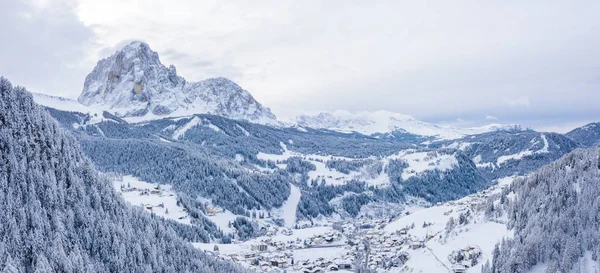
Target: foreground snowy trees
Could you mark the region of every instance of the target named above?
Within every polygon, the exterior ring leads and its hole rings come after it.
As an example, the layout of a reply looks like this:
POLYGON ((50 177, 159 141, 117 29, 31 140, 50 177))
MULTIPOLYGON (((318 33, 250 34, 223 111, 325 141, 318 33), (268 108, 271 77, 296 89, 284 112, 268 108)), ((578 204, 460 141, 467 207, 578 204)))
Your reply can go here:
POLYGON ((208 257, 179 238, 176 232, 177 224, 163 220, 126 205, 117 195, 108 181, 101 179, 73 137, 66 133, 50 118, 46 111, 35 105, 30 95, 23 88, 14 88, 5 78, 0 78, 0 224, 0 271, 5 272, 242 272, 243 270, 231 264, 220 262, 208 257))
POLYGON ((490 266, 484 268, 483 272, 504 273, 525 272, 536 264, 547 264, 546 272, 580 272, 573 266, 587 251, 596 262, 600 255, 600 149, 594 148, 589 150, 577 150, 565 156, 560 160, 545 167, 529 177, 513 182, 512 191, 515 195, 514 199, 507 198, 511 191, 504 191, 500 199, 505 205, 488 204, 488 214, 497 214, 497 210, 504 210, 508 215, 510 228, 514 229, 514 239, 502 241, 493 252, 493 260, 490 266))

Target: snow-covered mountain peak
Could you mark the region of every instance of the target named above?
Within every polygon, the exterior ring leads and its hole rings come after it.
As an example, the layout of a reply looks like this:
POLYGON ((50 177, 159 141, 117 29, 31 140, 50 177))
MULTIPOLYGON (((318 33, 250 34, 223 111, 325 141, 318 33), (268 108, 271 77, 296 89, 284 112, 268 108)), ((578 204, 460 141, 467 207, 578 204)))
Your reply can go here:
POLYGON ((371 134, 379 132, 386 132, 393 131, 392 123, 398 121, 410 121, 415 119, 411 116, 384 111, 368 112, 357 112, 355 113, 344 110, 338 110, 333 112, 322 112, 315 115, 301 115, 296 118, 296 122, 298 125, 321 129, 329 129, 338 131, 349 132, 354 131, 365 134, 371 134))
POLYGON ((403 114, 386 111, 380 111, 370 112, 364 111, 358 112, 338 111, 326 112, 315 115, 301 115, 296 118, 296 123, 301 126, 322 129, 327 129, 344 132, 356 132, 368 135, 371 135, 376 133, 405 132, 417 135, 436 137, 442 139, 454 139, 469 135, 501 130, 513 130, 520 127, 515 125, 492 124, 480 127, 466 128, 460 128, 438 125, 418 120, 411 116, 403 114))
POLYGON ((134 41, 124 47, 111 56, 99 61, 94 69, 86 78, 83 91, 77 100, 82 104, 105 110, 133 121, 139 121, 157 118, 207 113, 265 124, 278 124, 275 115, 268 109, 255 100, 250 93, 226 78, 217 78, 209 79, 198 82, 188 82, 182 77, 177 75, 177 71, 174 65, 167 67, 160 62, 158 53, 151 50, 147 43, 134 41))

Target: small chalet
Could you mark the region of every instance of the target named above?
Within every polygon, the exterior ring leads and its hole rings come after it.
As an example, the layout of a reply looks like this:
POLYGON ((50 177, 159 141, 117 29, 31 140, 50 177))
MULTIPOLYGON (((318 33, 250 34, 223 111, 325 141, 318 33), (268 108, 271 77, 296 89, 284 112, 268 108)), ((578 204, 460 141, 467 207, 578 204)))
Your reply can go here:
POLYGON ((265 244, 253 244, 251 247, 252 250, 255 251, 266 251, 267 249, 267 245, 265 244))

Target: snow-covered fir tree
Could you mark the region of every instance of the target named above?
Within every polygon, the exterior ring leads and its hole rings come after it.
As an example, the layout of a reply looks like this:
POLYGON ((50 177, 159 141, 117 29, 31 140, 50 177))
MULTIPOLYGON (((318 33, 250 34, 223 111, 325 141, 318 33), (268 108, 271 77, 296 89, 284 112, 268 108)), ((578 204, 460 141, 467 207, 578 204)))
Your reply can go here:
POLYGON ((127 205, 116 193, 109 182, 99 177, 94 167, 82 151, 74 137, 67 133, 40 107, 33 102, 31 95, 22 88, 12 86, 8 80, 0 77, 0 223, 0 271, 5 272, 244 272, 233 264, 218 261, 195 249, 178 236, 179 225, 159 218, 127 205))
POLYGON ((483 268, 483 273, 509 273, 526 272, 535 265, 542 264, 546 265, 546 272, 589 272, 579 267, 577 262, 587 253, 593 260, 598 261, 600 254, 600 148, 593 148, 585 150, 579 149, 548 165, 526 178, 514 181, 510 189, 504 191, 495 204, 491 202, 487 204, 486 214, 491 216, 506 213, 509 220, 508 226, 514 230, 514 238, 502 241, 494 249, 491 265, 483 268), (506 196, 514 194, 513 202, 506 196))

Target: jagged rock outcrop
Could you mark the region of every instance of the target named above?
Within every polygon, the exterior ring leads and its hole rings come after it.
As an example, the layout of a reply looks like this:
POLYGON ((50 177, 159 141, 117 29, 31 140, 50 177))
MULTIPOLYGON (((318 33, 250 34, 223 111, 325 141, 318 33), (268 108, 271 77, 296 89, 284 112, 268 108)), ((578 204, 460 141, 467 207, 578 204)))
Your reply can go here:
POLYGON ((86 78, 83 91, 77 100, 82 104, 108 111, 120 117, 138 117, 138 120, 158 118, 173 116, 185 116, 195 114, 213 114, 235 119, 244 120, 264 124, 277 124, 276 116, 268 108, 263 106, 253 98, 251 94, 229 79, 223 78, 213 78, 197 82, 188 82, 182 77, 177 75, 176 67, 171 64, 168 68, 160 62, 158 53, 151 50, 148 44, 137 41, 129 44, 108 58, 100 60, 94 69, 86 78))

